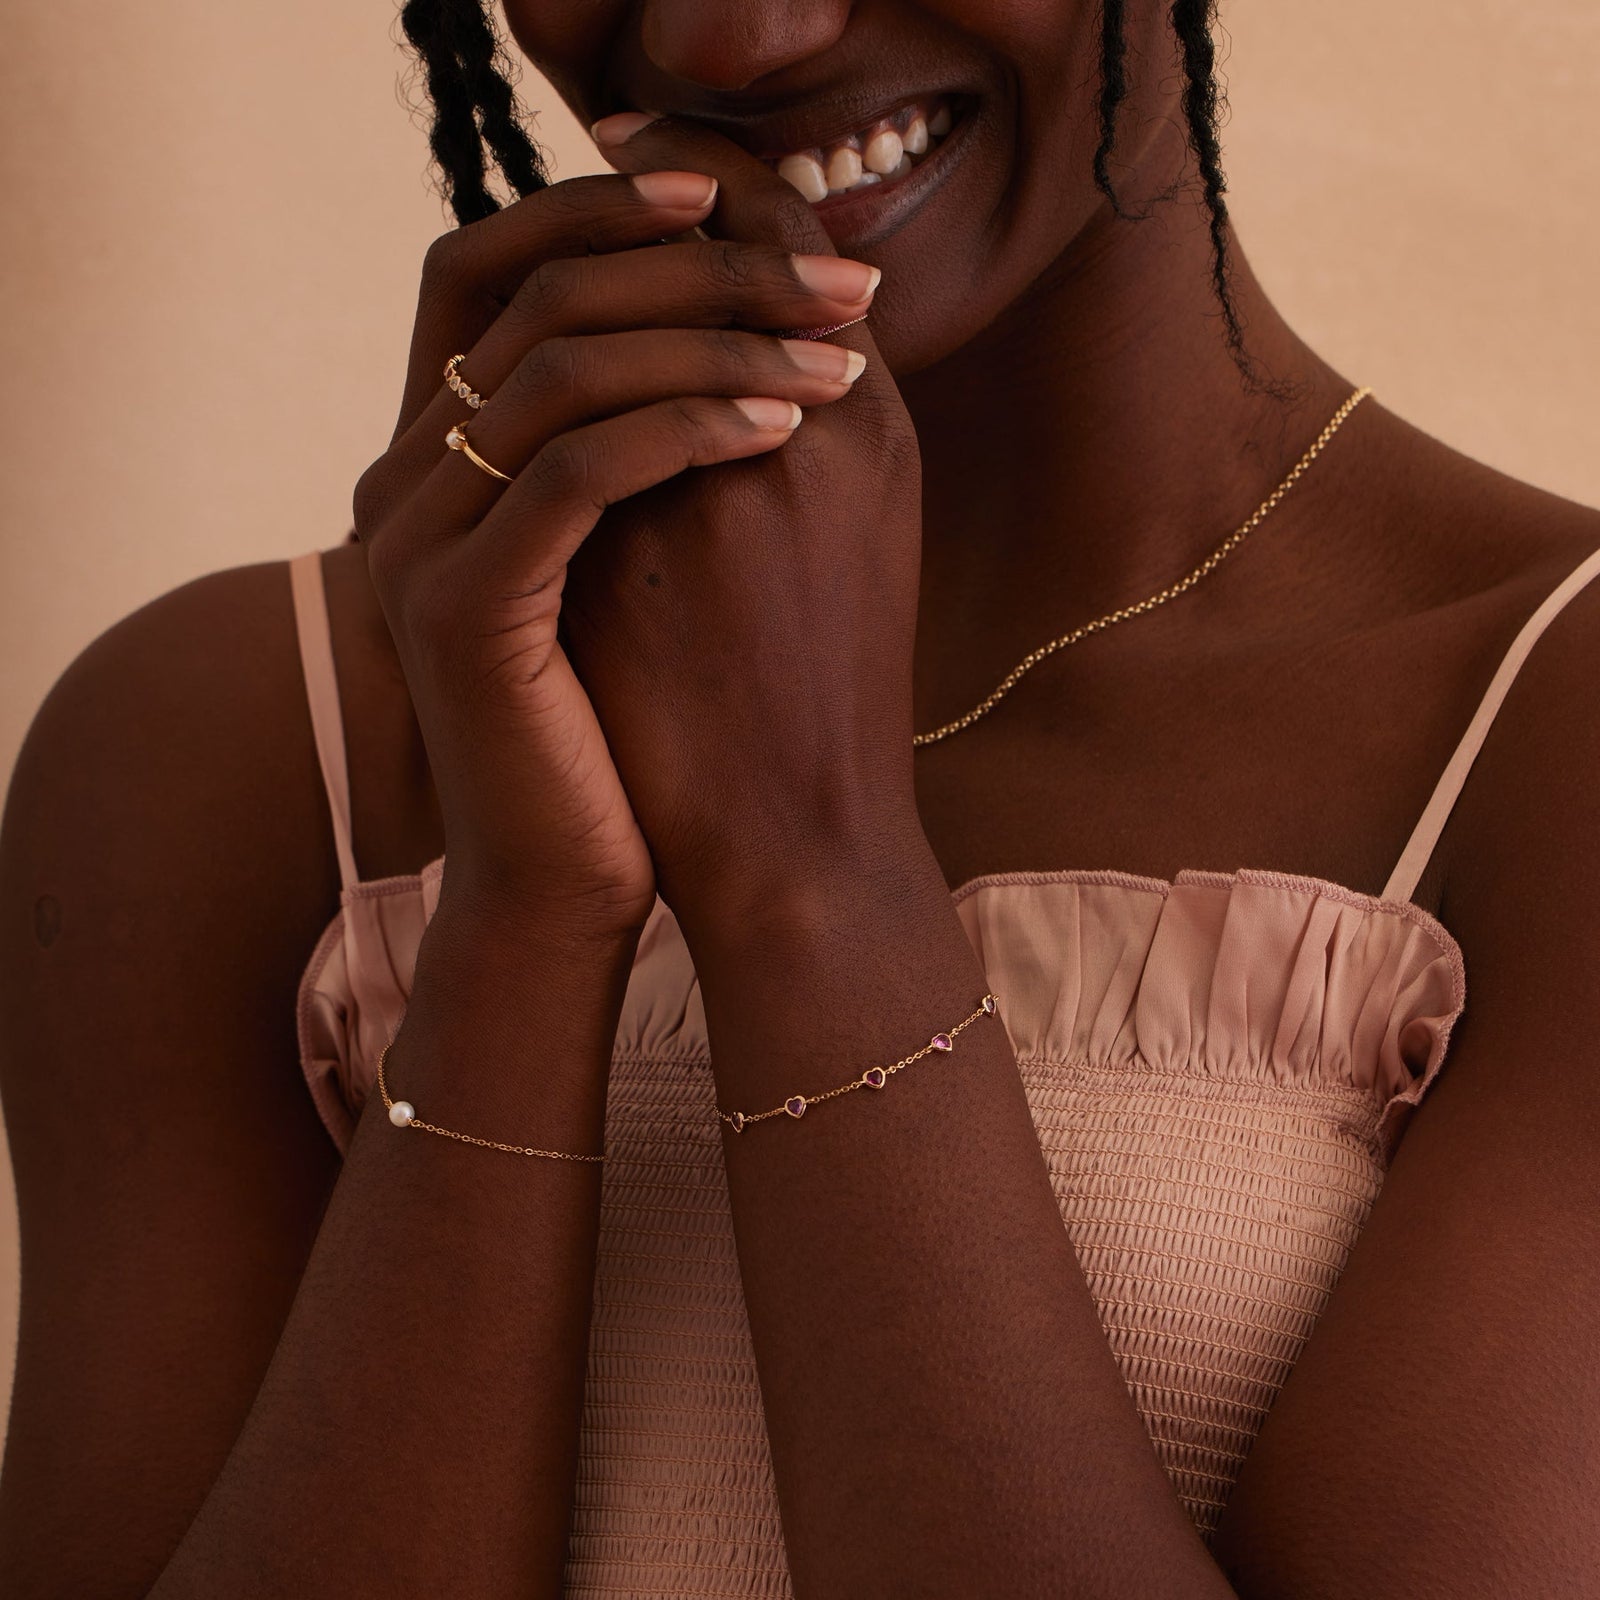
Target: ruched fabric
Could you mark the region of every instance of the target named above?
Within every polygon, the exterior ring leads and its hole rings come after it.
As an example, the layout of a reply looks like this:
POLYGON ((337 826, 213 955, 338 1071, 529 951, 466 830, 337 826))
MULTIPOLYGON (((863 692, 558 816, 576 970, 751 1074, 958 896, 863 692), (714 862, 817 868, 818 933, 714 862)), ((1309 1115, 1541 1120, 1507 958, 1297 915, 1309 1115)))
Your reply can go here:
MULTIPOLYGON (((1500 704, 1541 633, 1600 570, 1594 550, 1549 594, 1512 641, 1379 898, 1321 880, 1266 871, 1182 872, 1171 882, 1100 870, 990 875, 961 886, 953 903, 1000 1003, 1058 1203, 1116 1358, 1159 1460, 1203 1536, 1210 1537, 1261 1425, 1339 1277, 1410 1115, 1439 1073, 1464 999, 1463 957, 1453 937, 1411 899, 1500 704)), ((728 1202, 701 992, 673 914, 658 900, 641 938, 619 1023, 609 1084, 596 1277, 576 1501, 565 1588, 566 1595, 788 1600, 791 1588, 728 1202)), ((308 700, 344 887, 341 912, 317 946, 301 987, 298 1016, 302 1067, 324 1124, 343 1152, 409 999, 419 944, 439 899, 443 862, 416 876, 361 882, 356 869, 342 720, 318 556, 289 564, 308 700)))
MULTIPOLYGON (((1247 871, 1182 873, 1171 883, 1113 872, 1060 872, 982 877, 956 891, 955 908, 1000 1002, 1057 1197, 1115 1354, 1159 1458, 1203 1534, 1210 1534, 1264 1417, 1311 1330, 1364 1223, 1405 1120, 1438 1072, 1465 996, 1461 952, 1441 924, 1408 902, 1381 901, 1320 880, 1247 871)), ((787 1596, 789 1589, 757 1378, 735 1255, 699 983, 671 910, 658 901, 641 938, 619 1023, 609 1091, 599 1250, 578 1494, 566 1591, 571 1595, 787 1596)), ((420 937, 438 897, 442 862, 420 875, 356 886, 306 972, 299 1013, 305 1074, 331 1136, 344 1149, 372 1083, 377 1054, 403 1018, 420 937)))

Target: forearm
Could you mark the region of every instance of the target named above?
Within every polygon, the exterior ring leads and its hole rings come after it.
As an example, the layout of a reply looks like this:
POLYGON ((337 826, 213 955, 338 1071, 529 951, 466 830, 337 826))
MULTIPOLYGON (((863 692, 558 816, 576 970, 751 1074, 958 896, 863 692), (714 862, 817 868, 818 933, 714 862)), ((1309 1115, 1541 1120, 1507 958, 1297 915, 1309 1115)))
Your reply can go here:
MULTIPOLYGON (((153 1593, 160 1600, 193 1595, 403 1596, 451 1593, 467 1600, 559 1594, 572 1503, 600 1189, 600 1165, 506 1154, 391 1125, 375 1087, 362 1114, 275 1356, 223 1472, 153 1593)), ((601 1152, 607 1066, 634 939, 569 937, 554 925, 510 942, 440 911, 421 948, 412 1005, 384 1069, 391 1097, 413 1101, 421 1118, 488 1138, 576 1153, 601 1152)))
MULTIPOLYGON (((887 1084, 725 1135, 731 1204, 797 1596, 1012 1594, 1214 1596, 1231 1594, 1166 1481, 1116 1367, 1061 1218, 1003 1026, 980 1016, 948 1054, 931 1053, 887 1084)), ((764 1111, 797 1091, 814 1095, 908 1054, 975 1009, 987 985, 932 856, 922 845, 901 861, 746 903, 739 915, 692 917, 721 1108, 764 1111)))

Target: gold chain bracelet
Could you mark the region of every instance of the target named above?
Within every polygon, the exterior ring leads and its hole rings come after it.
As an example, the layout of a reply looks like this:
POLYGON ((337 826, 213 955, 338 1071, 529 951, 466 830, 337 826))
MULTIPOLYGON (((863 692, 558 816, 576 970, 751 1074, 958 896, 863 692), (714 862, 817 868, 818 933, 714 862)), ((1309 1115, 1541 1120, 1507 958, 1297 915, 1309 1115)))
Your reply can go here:
POLYGON ((817 1095, 794 1094, 778 1107, 757 1113, 727 1112, 717 1109, 719 1119, 729 1124, 737 1134, 752 1123, 778 1116, 798 1118, 804 1115, 808 1106, 862 1089, 883 1089, 891 1075, 932 1053, 950 1053, 953 1049, 955 1040, 963 1030, 982 1017, 996 1015, 998 1002, 994 994, 986 993, 975 1011, 950 1029, 935 1034, 927 1045, 891 1065, 870 1067, 857 1078, 841 1086, 817 1095))
POLYGON ((413 1104, 405 1100, 392 1100, 386 1086, 384 1070, 386 1058, 391 1046, 386 1044, 377 1061, 376 1082, 391 1123, 402 1129, 410 1128, 432 1133, 465 1143, 518 1155, 588 1163, 601 1163, 604 1155, 583 1155, 514 1145, 486 1139, 449 1129, 418 1119, 413 1104))

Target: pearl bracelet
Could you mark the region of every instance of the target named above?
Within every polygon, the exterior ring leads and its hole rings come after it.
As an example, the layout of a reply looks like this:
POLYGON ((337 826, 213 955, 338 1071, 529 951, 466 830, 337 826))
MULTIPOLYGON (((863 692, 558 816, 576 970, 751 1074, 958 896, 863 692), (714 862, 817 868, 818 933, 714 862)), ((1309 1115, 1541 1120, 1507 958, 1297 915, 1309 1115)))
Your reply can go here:
POLYGON ((869 1067, 857 1078, 839 1087, 817 1095, 796 1094, 788 1098, 781 1106, 757 1113, 725 1112, 717 1107, 717 1116, 738 1133, 751 1123, 782 1115, 797 1119, 804 1115, 810 1105, 864 1088, 878 1090, 885 1086, 890 1076, 931 1053, 950 1053, 954 1048, 954 1041, 963 1030, 982 1017, 996 1015, 998 1002, 994 993, 986 993, 975 1011, 947 1031, 936 1033, 927 1045, 891 1065, 869 1067))
POLYGON ((377 1065, 376 1082, 391 1123, 401 1129, 415 1129, 436 1134, 462 1142, 519 1155, 577 1162, 598 1163, 604 1161, 604 1155, 582 1155, 514 1145, 486 1139, 441 1127, 418 1119, 413 1104, 406 1100, 392 1100, 386 1086, 384 1068, 391 1041, 380 1053, 377 1065))

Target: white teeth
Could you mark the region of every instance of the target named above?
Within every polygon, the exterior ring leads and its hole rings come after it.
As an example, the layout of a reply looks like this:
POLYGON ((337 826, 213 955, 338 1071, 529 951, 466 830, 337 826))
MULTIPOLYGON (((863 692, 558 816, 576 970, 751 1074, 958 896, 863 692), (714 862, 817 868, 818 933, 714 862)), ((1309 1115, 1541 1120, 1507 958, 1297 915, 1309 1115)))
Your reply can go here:
POLYGON ((893 171, 899 164, 903 151, 902 141, 897 131, 891 127, 873 134, 863 147, 862 161, 865 168, 879 176, 893 171))
POLYGON ((854 186, 862 177, 862 157, 858 151, 847 145, 838 148, 830 154, 826 171, 826 183, 829 192, 841 192, 854 186))
POLYGON ((809 154, 799 153, 784 157, 777 166, 778 174, 786 180, 808 200, 814 203, 826 198, 829 192, 829 185, 820 162, 809 154))
POLYGON ((871 125, 868 129, 824 149, 814 149, 789 154, 776 163, 777 172, 813 205, 828 197, 905 175, 929 150, 932 143, 950 130, 953 120, 948 104, 940 103, 930 117, 915 106, 900 113, 909 118, 903 132, 888 117, 871 125))

